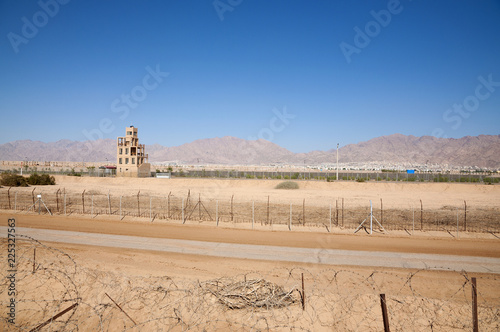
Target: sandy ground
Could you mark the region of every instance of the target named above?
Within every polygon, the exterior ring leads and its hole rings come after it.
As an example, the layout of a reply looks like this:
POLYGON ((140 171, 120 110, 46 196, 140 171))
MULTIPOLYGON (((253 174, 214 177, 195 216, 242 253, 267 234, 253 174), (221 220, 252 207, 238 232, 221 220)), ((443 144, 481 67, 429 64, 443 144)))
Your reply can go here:
MULTIPOLYGON (((185 196, 189 189, 194 196, 201 194, 203 198, 216 199, 229 199, 233 194, 235 200, 246 202, 250 201, 265 202, 269 195, 273 202, 286 203, 301 203, 304 198, 310 205, 327 206, 339 198, 345 198, 351 206, 368 206, 371 199, 374 204, 379 204, 381 197, 385 208, 411 208, 411 205, 418 206, 421 199, 426 208, 441 208, 445 206, 462 206, 465 199, 469 206, 484 207, 499 207, 498 200, 500 196, 500 185, 441 183, 392 183, 376 182, 364 183, 350 182, 298 181, 300 190, 278 190, 273 188, 283 180, 231 179, 195 179, 181 178, 167 179, 145 178, 97 178, 62 176, 56 176, 56 186, 47 186, 36 189, 53 193, 58 189, 65 189, 70 192, 80 192, 84 190, 102 194, 123 195, 135 195, 140 189, 141 195, 167 196, 170 192, 178 196, 185 196)), ((18 188, 14 190, 25 190, 31 192, 30 188, 18 188)))
MULTIPOLYGON (((172 326, 174 330, 268 330, 332 330, 381 330, 379 293, 386 293, 390 298, 390 319, 395 330, 427 330, 456 331, 470 329, 470 277, 467 273, 427 270, 344 266, 228 258, 58 243, 43 243, 52 250, 40 249, 40 264, 36 274, 26 273, 25 282, 18 282, 26 297, 38 292, 39 297, 58 297, 51 282, 62 278, 46 279, 47 290, 34 288, 44 266, 54 266, 69 259, 60 252, 67 254, 78 267, 69 284, 76 287, 85 304, 70 321, 81 329, 112 331, 157 329, 162 326, 172 326), (297 303, 285 311, 257 309, 246 311, 222 310, 219 303, 206 294, 201 296, 193 289, 203 289, 204 282, 220 278, 243 279, 242 275, 253 275, 286 287, 300 287, 300 273, 304 274, 308 302, 303 312, 297 303), (184 293, 152 303, 147 301, 158 296, 158 285, 164 286, 173 281, 184 293), (139 323, 137 328, 102 295, 108 291, 139 323)), ((433 254, 500 258, 500 240, 492 235, 474 236, 464 233, 457 239, 446 233, 421 232, 412 237, 405 233, 393 232, 389 235, 360 233, 356 235, 323 233, 303 228, 285 232, 285 228, 237 229, 222 225, 218 228, 211 224, 196 224, 182 225, 176 221, 151 222, 138 218, 121 221, 115 217, 45 216, 3 213, 0 216, 3 227, 8 217, 15 216, 18 227, 24 227, 203 241, 295 247, 433 254)), ((153 179, 90 178, 57 177, 57 186, 37 188, 51 193, 61 187, 71 192, 92 191, 117 195, 133 195, 139 190, 146 195, 185 195, 189 189, 194 194, 217 198, 229 198, 234 194, 236 199, 266 201, 269 194, 275 201, 300 202, 304 197, 312 204, 325 205, 340 197, 348 198, 352 204, 365 205, 366 201, 383 199, 387 208, 406 206, 421 199, 429 207, 455 206, 467 200, 468 204, 487 207, 498 207, 500 187, 471 184, 407 183, 299 182, 300 189, 295 191, 281 191, 273 188, 280 181, 268 180, 153 179)), ((500 279, 497 275, 476 273, 480 292, 480 321, 485 330, 499 330, 500 322, 497 312, 500 305, 500 279)), ((26 250, 26 268, 30 269, 31 246, 20 243, 19 250, 26 250)), ((31 319, 37 321, 49 318, 52 311, 46 310, 42 316, 31 319)), ((3 246, 0 258, 4 264, 6 254, 3 246)), ((63 301, 56 308, 64 308, 68 303, 63 301)), ((32 312, 28 310, 24 314, 31 318, 32 312)))
MULTIPOLYGON (((480 324, 482 330, 497 330, 500 326, 500 320, 497 314, 500 303, 500 277, 492 274, 389 268, 361 267, 240 259, 80 245, 47 242, 36 246, 36 273, 31 272, 33 247, 19 240, 17 252, 27 263, 18 268, 17 286, 23 301, 18 307, 17 323, 25 328, 32 328, 76 301, 80 303, 74 314, 61 317, 49 328, 53 330, 69 330, 73 329, 111 331, 134 331, 170 329, 174 331, 189 330, 198 331, 213 330, 236 331, 378 331, 383 329, 378 294, 386 293, 392 330, 418 331, 432 329, 436 331, 458 331, 471 329, 471 276, 478 279, 480 324), (280 286, 287 290, 301 289, 301 274, 304 278, 306 297, 305 311, 301 309, 299 291, 294 291, 295 304, 285 308, 229 310, 204 290, 207 284, 264 280, 280 286), (134 321, 136 326, 111 301, 106 294, 110 295, 134 321)), ((4 303, 6 293, 0 294, 0 302, 4 303)), ((4 326, 0 330, 19 330, 4 326)), ((2 262, 5 257, 2 245, 2 262)))

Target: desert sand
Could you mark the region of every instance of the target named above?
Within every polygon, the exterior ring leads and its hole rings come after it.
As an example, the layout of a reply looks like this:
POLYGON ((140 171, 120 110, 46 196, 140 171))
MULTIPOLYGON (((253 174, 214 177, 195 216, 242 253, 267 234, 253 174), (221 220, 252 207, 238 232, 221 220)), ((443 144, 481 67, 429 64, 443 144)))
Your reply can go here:
MULTIPOLYGON (((171 193, 178 196, 185 196, 189 189, 193 195, 201 194, 203 198, 212 199, 229 199, 233 195, 238 201, 250 201, 265 202, 269 195, 274 201, 283 203, 300 202, 305 198, 309 204, 326 206, 339 198, 345 198, 352 206, 367 206, 370 200, 377 202, 382 198, 387 208, 408 207, 412 204, 417 204, 421 199, 427 208, 440 208, 444 206, 455 206, 462 205, 465 199, 470 206, 493 207, 499 207, 498 202, 500 195, 500 185, 469 184, 463 183, 409 183, 377 182, 359 183, 351 181, 330 182, 322 181, 298 181, 300 190, 278 190, 273 188, 283 180, 231 179, 202 179, 180 178, 167 179, 145 178, 98 178, 63 176, 56 176, 56 186, 50 186, 40 187, 41 191, 54 192, 58 189, 74 192, 91 191, 98 193, 105 194, 109 192, 114 195, 135 195, 139 190, 143 195, 160 196, 165 196, 171 193)), ((30 187, 22 190, 31 192, 30 187)))
MULTIPOLYGON (((471 328, 471 277, 477 277, 481 326, 486 330, 500 329, 500 320, 497 314, 500 307, 500 277, 495 274, 444 271, 432 266, 425 270, 327 265, 239 259, 55 243, 40 243, 22 240, 18 245, 20 260, 18 288, 26 304, 19 307, 18 327, 31 328, 75 302, 80 303, 74 313, 61 317, 52 329, 87 329, 107 331, 139 330, 229 330, 238 331, 261 330, 281 331, 376 330, 382 329, 379 294, 386 293, 391 327, 395 330, 426 330, 457 331, 471 328), (293 301, 282 307, 247 307, 243 309, 229 309, 220 294, 226 287, 262 279, 290 291, 293 301), (301 274, 304 278, 306 299, 304 310, 301 305, 301 274), (123 312, 104 294, 107 294, 121 306, 123 312), (37 257, 33 266, 33 250, 36 246, 37 257)), ((16 218, 18 227, 25 227, 204 241, 312 248, 441 254, 500 258, 500 240, 493 235, 451 237, 447 232, 436 232, 410 236, 406 233, 376 234, 334 234, 312 229, 296 229, 291 232, 277 228, 239 229, 221 225, 191 223, 184 225, 175 220, 152 222, 143 218, 128 218, 120 220, 114 216, 47 216, 1 211, 2 226, 11 215, 16 218)), ((332 183, 299 181, 300 189, 295 191, 280 191, 273 188, 280 181, 187 179, 134 179, 57 177, 57 186, 38 188, 45 192, 53 192, 62 187, 68 192, 92 191, 120 195, 130 195, 138 192, 151 195, 185 195, 188 190, 206 196, 229 198, 233 195, 241 199, 266 201, 268 195, 284 202, 306 198, 313 204, 324 205, 340 196, 363 205, 366 200, 384 198, 384 204, 404 205, 419 198, 436 208, 461 203, 464 199, 478 206, 497 206, 500 187, 470 184, 332 183)), ((6 262, 6 242, 3 238, 0 259, 6 262)), ((0 297, 2 307, 7 295, 4 291, 0 297)))

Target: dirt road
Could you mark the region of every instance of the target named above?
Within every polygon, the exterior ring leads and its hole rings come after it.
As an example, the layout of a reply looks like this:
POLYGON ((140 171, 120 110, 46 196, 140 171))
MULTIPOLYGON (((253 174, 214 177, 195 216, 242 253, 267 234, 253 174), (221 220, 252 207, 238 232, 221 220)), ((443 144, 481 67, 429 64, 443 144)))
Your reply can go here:
MULTIPOLYGON (((463 257, 448 255, 417 254, 386 252, 375 252, 313 248, 301 248, 225 243, 132 236, 103 234, 17 227, 16 232, 17 236, 24 235, 43 241, 133 249, 158 251, 245 259, 249 259, 323 264, 401 268, 421 269, 428 268, 442 270, 462 271, 500 274, 500 259, 496 258, 474 257, 469 256, 463 257)), ((0 225, 0 232, 5 238, 7 233, 7 227, 0 225)))
POLYGON ((6 226, 8 217, 16 217, 16 226, 21 227, 119 235, 213 242, 273 246, 280 246, 302 248, 347 250, 392 252, 468 256, 500 258, 500 239, 461 239, 443 238, 401 237, 376 234, 370 236, 363 234, 356 235, 303 232, 296 230, 289 232, 218 228, 204 225, 185 225, 170 223, 155 223, 136 221, 125 222, 117 220, 56 216, 44 216, 20 214, 0 214, 0 225, 6 226))

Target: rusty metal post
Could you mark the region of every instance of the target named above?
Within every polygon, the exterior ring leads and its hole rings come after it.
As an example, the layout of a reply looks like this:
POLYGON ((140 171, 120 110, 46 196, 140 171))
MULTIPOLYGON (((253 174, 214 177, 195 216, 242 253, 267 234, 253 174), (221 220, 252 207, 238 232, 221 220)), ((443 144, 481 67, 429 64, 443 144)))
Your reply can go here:
POLYGON ((137 200, 138 204, 137 209, 138 207, 138 217, 140 217, 140 197, 139 199, 140 195, 140 191, 139 189, 137 196, 137 200))
POLYGON ((388 315, 387 310, 385 295, 386 294, 380 294, 381 307, 382 311, 383 320, 384 328, 384 332, 390 332, 388 315))
POLYGON ((306 219, 305 212, 305 197, 303 200, 303 226, 305 226, 306 219))
POLYGON ((199 193, 198 209, 199 211, 199 219, 201 222, 202 217, 201 219, 201 194, 199 193))
POLYGON ((41 328, 49 324, 69 311, 78 306, 78 303, 74 303, 74 304, 62 311, 57 314, 43 323, 39 325, 30 331, 31 332, 39 331, 41 328))
POLYGON ((32 273, 35 273, 35 269, 36 253, 36 248, 34 248, 34 252, 33 263, 33 269, 32 273))
POLYGON ((170 217, 170 202, 171 190, 168 195, 167 202, 167 219, 171 218, 170 217))
POLYGON ((476 279, 474 276, 472 279, 471 277, 472 285, 472 312, 473 328, 473 332, 478 332, 478 318, 477 299, 477 294, 476 279))
POLYGON ((464 201, 464 231, 467 231, 467 204, 465 200, 464 201))
POLYGON ((138 324, 122 309, 120 305, 119 305, 106 293, 105 294, 121 311, 136 325, 138 324))
POLYGON ((82 193, 82 209, 84 215, 85 213, 85 201, 84 199, 85 189, 82 193))
POLYGON ((344 227, 344 198, 342 198, 342 227, 344 227))
POLYGON ((56 192, 56 204, 57 212, 59 212, 59 194, 60 190, 59 188, 56 192))
POLYGON ((267 219, 266 224, 269 224, 270 207, 270 196, 268 196, 267 209, 267 219))
POLYGON ((111 209, 111 205, 110 194, 108 190, 108 201, 109 211, 109 215, 113 214, 112 213, 111 209))
POLYGON ((421 208, 421 219, 420 217, 421 223, 421 232, 423 229, 423 205, 422 200, 420 200, 421 208))
POLYGON ((338 203, 338 199, 336 199, 336 224, 338 228, 339 225, 339 214, 338 203))
POLYGON ((234 217, 233 210, 233 203, 234 193, 231 198, 230 213, 231 217, 231 221, 233 221, 234 217))
POLYGON ((381 218, 380 222, 382 225, 383 221, 383 203, 382 198, 380 198, 381 208, 380 207, 381 211, 381 218))
POLYGON ((301 276, 302 282, 302 309, 305 310, 305 295, 304 280, 304 276, 302 272, 301 276))

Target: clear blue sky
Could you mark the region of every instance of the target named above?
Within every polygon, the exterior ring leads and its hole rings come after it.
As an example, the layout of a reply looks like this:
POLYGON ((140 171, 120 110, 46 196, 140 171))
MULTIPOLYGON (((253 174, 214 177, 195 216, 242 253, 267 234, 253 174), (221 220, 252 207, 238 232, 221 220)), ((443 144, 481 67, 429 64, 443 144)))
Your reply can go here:
POLYGON ((341 146, 395 133, 418 136, 433 135, 458 138, 467 135, 500 134, 500 1, 494 1, 367 1, 188 0, 136 1, 58 0, 31 1, 3 0, 0 4, 0 143, 24 139, 52 142, 62 139, 85 140, 89 137, 115 138, 124 134, 125 127, 131 124, 138 127, 141 143, 174 146, 204 138, 231 136, 242 138, 266 138, 294 152, 332 149, 339 141, 341 146), (284 121, 277 116, 285 107, 288 115, 284 121))

